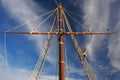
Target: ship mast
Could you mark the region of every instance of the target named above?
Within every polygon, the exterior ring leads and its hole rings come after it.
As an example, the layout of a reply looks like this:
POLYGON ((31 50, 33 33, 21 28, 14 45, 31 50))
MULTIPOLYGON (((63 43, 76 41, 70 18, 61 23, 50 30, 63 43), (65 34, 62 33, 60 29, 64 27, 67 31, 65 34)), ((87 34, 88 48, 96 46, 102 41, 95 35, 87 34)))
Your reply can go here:
POLYGON ((58 7, 59 19, 59 33, 62 33, 60 34, 59 35, 59 39, 58 37, 59 43, 59 80, 65 80, 65 67, 64 54, 64 41, 63 28, 63 22, 62 18, 63 20, 62 15, 63 17, 62 12, 62 7, 61 2, 58 7))

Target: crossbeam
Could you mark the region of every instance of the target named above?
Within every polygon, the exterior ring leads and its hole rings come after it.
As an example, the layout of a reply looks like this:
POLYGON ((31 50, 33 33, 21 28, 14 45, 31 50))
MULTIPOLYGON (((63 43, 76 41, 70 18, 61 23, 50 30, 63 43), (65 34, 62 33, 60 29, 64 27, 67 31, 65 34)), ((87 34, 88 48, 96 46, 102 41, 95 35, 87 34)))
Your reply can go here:
POLYGON ((7 34, 35 34, 48 35, 94 35, 107 34, 116 34, 116 32, 4 32, 7 34))

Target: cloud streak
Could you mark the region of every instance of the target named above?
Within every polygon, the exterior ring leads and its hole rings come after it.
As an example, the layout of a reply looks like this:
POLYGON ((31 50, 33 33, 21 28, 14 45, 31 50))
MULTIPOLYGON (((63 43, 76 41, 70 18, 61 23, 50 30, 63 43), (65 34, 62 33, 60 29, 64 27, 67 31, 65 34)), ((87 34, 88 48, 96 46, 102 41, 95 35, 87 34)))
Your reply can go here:
POLYGON ((120 46, 120 36, 119 38, 120 34, 120 30, 119 32, 120 28, 120 13, 119 6, 120 8, 119 4, 116 3, 120 3, 119 1, 114 1, 114 2, 111 6, 111 8, 114 8, 115 6, 116 10, 115 11, 111 9, 112 10, 110 11, 114 13, 111 13, 111 20, 110 22, 111 24, 112 20, 116 20, 114 21, 113 22, 111 27, 115 26, 114 27, 113 30, 117 32, 117 34, 116 35, 111 37, 109 43, 108 47, 109 51, 109 54, 108 55, 111 61, 112 66, 118 69, 119 71, 120 69, 120 62, 119 64, 120 60, 120 52, 119 54, 120 50, 119 48, 120 46))
POLYGON ((10 79, 9 78, 7 75, 8 75, 6 63, 6 59, 5 61, 4 57, 0 56, 0 72, 1 70, 0 75, 0 79, 2 80, 28 80, 29 76, 31 72, 27 70, 23 69, 20 69, 10 68, 10 72, 13 74, 10 74, 10 79), (2 60, 1 61, 1 59, 2 59, 2 60))
MULTIPOLYGON (((84 6, 83 8, 85 15, 84 19, 85 23, 85 25, 87 25, 85 29, 89 29, 93 31, 104 31, 109 28, 112 29, 112 30, 117 32, 117 34, 116 35, 112 35, 109 39, 106 45, 108 53, 107 52, 110 62, 111 66, 113 66, 113 67, 118 69, 119 72, 120 68, 120 52, 119 54, 120 50, 119 48, 120 46, 120 34, 119 32, 120 28, 119 24, 120 26, 120 15, 119 4, 116 3, 120 3, 118 0, 85 0, 84 2, 84 6)), ((100 53, 96 51, 98 50, 97 49, 103 50, 103 46, 104 48, 106 47, 102 45, 104 45, 106 37, 105 35, 101 36, 93 36, 86 38, 87 44, 86 44, 88 52, 89 57, 90 55, 91 60, 95 61, 96 63, 96 56, 100 53)))
MULTIPOLYGON (((5 9, 8 14, 9 12, 9 16, 11 16, 17 20, 18 22, 22 23, 28 21, 32 19, 38 15, 33 8, 35 9, 40 8, 40 9, 43 13, 45 10, 45 9, 37 5, 34 1, 30 0, 2 0, 1 2, 5 9)), ((10 72, 12 72, 12 76, 11 79, 14 80, 28 80, 28 78, 30 75, 31 71, 24 69, 20 69, 10 68, 10 72)), ((44 38, 40 36, 36 35, 38 36, 27 36, 28 39, 35 42, 36 43, 36 47, 38 51, 39 52, 43 44, 44 38)), ((32 23, 31 24, 27 24, 26 27, 28 31, 32 31, 34 29, 31 27, 36 25, 32 23)), ((0 79, 5 80, 9 80, 7 79, 6 78, 5 74, 6 74, 8 73, 4 72, 5 73, 1 74, 2 78, 1 76, 0 79)), ((1 70, 0 71, 4 71, 6 67, 2 67, 3 65, 5 66, 4 63, 1 63, 2 66, 1 67, 0 69, 3 69, 1 70)), ((41 21, 43 20, 38 20, 41 21)))
MULTIPOLYGON (((84 27, 87 29, 89 29, 93 31, 99 31, 97 32, 101 31, 105 31, 108 27, 108 24, 107 26, 109 19, 109 0, 101 0, 103 1, 97 0, 86 0, 85 2, 84 0, 84 5, 85 5, 83 9, 85 14, 84 21, 85 19, 85 25, 88 25, 84 27)), ((104 36, 99 37, 93 36, 90 37, 86 39, 89 39, 86 41, 88 41, 86 45, 87 45, 88 53, 93 60, 94 58, 95 49, 99 44, 99 46, 103 46, 101 44, 104 39, 104 36)))
MULTIPOLYGON (((7 0, 3 0, 1 1, 5 9, 6 9, 7 13, 9 13, 10 16, 14 16, 12 17, 14 18, 19 22, 21 23, 22 21, 22 23, 30 20, 36 17, 37 17, 38 14, 34 11, 36 10, 31 10, 34 8, 35 9, 40 8, 40 9, 43 13, 45 10, 45 9, 37 5, 34 1, 30 0, 24 0, 26 1, 22 0, 10 0, 12 1, 7 0)), ((41 45, 43 38, 40 36, 29 36, 28 39, 36 42, 36 48, 41 49, 42 46, 41 45)), ((33 31, 33 27, 31 26, 37 26, 33 23, 32 23, 25 25, 28 31, 33 31)), ((41 21, 40 19, 39 21, 41 21)))

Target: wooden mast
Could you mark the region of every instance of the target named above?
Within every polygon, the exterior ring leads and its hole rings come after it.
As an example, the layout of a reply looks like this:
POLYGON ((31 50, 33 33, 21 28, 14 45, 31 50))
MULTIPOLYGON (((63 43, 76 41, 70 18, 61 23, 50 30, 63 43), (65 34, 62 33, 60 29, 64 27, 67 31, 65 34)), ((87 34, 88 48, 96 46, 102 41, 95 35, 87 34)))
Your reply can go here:
POLYGON ((65 80, 65 67, 64 54, 64 40, 63 27, 62 14, 62 7, 61 2, 58 7, 59 19, 59 33, 62 33, 60 34, 59 35, 59 39, 58 37, 59 43, 59 80, 65 80))

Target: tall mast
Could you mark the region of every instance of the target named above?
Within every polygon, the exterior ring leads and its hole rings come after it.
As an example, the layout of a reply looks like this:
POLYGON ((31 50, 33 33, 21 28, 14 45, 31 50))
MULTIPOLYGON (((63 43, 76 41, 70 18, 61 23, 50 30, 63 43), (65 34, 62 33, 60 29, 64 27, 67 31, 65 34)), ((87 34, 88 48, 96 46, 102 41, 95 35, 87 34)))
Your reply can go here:
POLYGON ((64 54, 64 34, 62 34, 63 32, 63 28, 62 15, 62 7, 61 2, 58 7, 59 17, 59 33, 62 33, 60 34, 59 35, 59 40, 58 38, 59 42, 59 80, 65 80, 65 69, 64 71, 65 67, 64 54))

